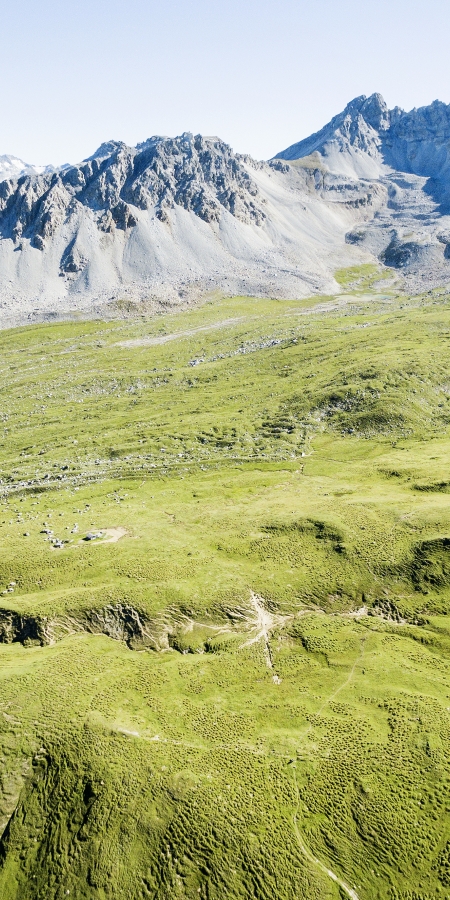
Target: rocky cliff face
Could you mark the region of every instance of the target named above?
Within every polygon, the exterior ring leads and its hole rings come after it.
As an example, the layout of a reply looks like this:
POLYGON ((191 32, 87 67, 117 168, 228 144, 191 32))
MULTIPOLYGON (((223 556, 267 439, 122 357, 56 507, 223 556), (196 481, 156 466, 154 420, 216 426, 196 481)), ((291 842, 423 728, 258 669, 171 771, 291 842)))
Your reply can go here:
POLYGON ((399 170, 425 177, 435 179, 440 182, 440 190, 443 198, 449 196, 450 186, 450 106, 436 100, 430 106, 413 110, 408 113, 400 112, 394 117, 382 143, 382 152, 387 164, 399 170))
MULTIPOLYGON (((258 189, 240 160, 227 145, 218 139, 207 139, 189 134, 173 139, 153 138, 133 149, 120 142, 110 142, 102 145, 94 155, 79 165, 41 175, 25 174, 17 179, 6 179, 0 182, 0 235, 17 243, 26 238, 37 249, 42 250, 63 223, 78 213, 86 211, 100 232, 111 233, 116 227, 125 231, 137 225, 135 210, 153 210, 160 221, 168 221, 167 211, 177 205, 193 212, 206 222, 219 221, 223 208, 241 221, 260 225, 265 217, 258 189)), ((73 271, 74 261, 70 253, 65 260, 65 271, 73 271)))

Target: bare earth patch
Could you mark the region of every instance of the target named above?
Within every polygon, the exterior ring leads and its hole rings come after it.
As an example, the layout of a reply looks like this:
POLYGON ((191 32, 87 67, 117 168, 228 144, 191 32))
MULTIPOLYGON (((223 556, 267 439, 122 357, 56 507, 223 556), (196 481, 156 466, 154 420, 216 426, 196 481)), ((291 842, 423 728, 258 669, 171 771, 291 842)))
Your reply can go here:
POLYGON ((127 530, 124 527, 120 526, 118 527, 110 528, 104 530, 105 539, 101 539, 103 544, 108 543, 115 543, 119 541, 123 537, 127 534, 127 530))
MULTIPOLYGON (((103 545, 117 542, 128 533, 126 528, 121 526, 98 530, 100 531, 95 533, 101 536, 89 542, 97 545, 101 543, 103 545)), ((82 538, 78 543, 86 543, 86 538, 82 538)))
POLYGON ((199 333, 236 324, 244 320, 244 315, 239 317, 231 318, 218 322, 196 327, 192 329, 174 333, 128 340, 120 342, 116 345, 131 348, 141 346, 154 346, 161 345, 180 338, 189 337, 199 333))

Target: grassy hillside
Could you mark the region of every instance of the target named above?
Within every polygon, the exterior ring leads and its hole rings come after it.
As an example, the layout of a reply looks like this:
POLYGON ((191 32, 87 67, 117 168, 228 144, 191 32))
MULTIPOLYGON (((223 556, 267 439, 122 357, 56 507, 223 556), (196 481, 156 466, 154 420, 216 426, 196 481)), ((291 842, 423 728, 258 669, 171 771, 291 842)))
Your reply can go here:
POLYGON ((408 299, 384 288, 372 269, 338 273, 348 294, 299 302, 237 298, 151 319, 58 323, 0 332, 1 403, 0 498, 0 896, 6 900, 169 898, 424 900, 450 897, 450 504, 450 296, 442 291, 408 299))

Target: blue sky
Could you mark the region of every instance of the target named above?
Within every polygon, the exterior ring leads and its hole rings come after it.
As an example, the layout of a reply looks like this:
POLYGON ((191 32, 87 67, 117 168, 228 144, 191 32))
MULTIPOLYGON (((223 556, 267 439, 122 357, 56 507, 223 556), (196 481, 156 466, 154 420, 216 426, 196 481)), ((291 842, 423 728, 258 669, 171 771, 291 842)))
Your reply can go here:
POLYGON ((219 135, 239 151, 264 159, 321 127, 354 96, 380 91, 389 104, 409 109, 439 99, 450 103, 450 3, 446 0, 276 0, 102 0, 22 0, 16 4, 3 0, 0 10, 0 94, 1 126, 0 153, 12 153, 34 164, 76 162, 92 153, 102 141, 114 138, 133 144, 155 134, 178 134, 185 130, 219 135))

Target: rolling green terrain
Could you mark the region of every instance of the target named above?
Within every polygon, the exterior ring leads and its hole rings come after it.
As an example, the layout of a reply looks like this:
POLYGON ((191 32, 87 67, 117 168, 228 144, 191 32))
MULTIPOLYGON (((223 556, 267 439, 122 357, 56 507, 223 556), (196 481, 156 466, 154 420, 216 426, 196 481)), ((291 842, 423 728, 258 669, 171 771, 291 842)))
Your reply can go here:
POLYGON ((337 274, 346 294, 295 302, 233 298, 150 319, 56 323, 1 332, 0 579, 0 895, 3 900, 123 900, 184 898, 250 900, 422 900, 450 898, 450 295, 443 290, 411 298, 398 294, 369 266, 337 274))

